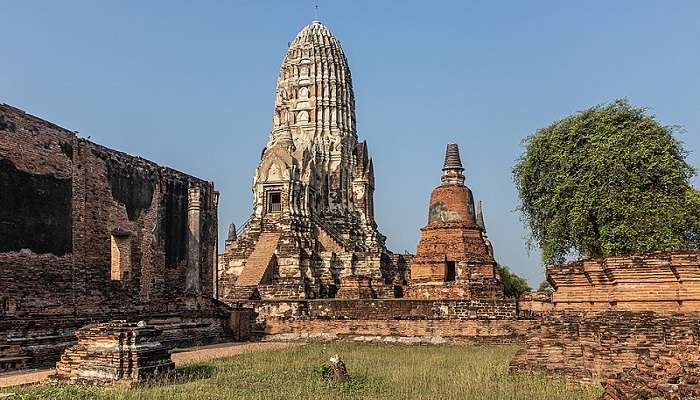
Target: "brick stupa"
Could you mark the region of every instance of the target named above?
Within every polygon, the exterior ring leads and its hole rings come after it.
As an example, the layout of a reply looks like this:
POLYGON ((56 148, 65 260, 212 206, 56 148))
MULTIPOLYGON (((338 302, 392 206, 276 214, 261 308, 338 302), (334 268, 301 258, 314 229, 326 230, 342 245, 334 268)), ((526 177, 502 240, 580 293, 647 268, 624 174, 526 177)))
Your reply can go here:
POLYGON ((503 288, 500 277, 497 271, 491 244, 487 238, 480 202, 476 212, 471 190, 465 184, 464 169, 461 162, 458 145, 454 143, 448 143, 446 152, 441 183, 431 192, 428 224, 421 229, 421 238, 417 248, 417 253, 411 264, 411 283, 405 294, 408 298, 438 299, 445 298, 482 298, 486 297, 503 298, 503 288))

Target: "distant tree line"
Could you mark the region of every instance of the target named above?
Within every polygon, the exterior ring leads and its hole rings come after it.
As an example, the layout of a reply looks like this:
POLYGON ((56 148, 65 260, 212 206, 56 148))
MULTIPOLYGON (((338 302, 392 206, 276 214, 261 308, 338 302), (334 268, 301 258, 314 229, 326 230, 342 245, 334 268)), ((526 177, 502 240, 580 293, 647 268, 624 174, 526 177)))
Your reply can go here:
POLYGON ((500 275, 502 283, 504 287, 504 295, 508 298, 519 298, 522 294, 531 290, 531 288, 523 278, 514 273, 506 266, 499 264, 497 264, 496 268, 500 275))

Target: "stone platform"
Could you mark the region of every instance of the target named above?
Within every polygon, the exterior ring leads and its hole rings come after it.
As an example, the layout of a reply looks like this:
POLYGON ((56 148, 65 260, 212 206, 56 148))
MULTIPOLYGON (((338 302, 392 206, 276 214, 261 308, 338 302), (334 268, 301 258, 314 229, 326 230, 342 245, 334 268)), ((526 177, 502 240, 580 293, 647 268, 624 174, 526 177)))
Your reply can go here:
POLYGON ((133 323, 122 321, 111 321, 87 326, 77 331, 78 343, 65 351, 56 366, 56 373, 50 377, 52 381, 97 385, 112 384, 132 385, 159 376, 168 375, 174 371, 175 365, 171 359, 169 349, 160 342, 162 331, 143 322, 133 323))

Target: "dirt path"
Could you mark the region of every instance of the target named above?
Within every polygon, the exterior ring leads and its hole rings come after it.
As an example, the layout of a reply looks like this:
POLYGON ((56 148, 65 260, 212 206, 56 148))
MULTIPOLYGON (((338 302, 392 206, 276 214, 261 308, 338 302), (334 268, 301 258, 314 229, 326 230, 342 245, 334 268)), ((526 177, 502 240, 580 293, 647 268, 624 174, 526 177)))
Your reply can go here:
MULTIPOLYGON (((185 364, 206 361, 211 359, 227 357, 251 351, 255 351, 272 350, 286 348, 298 344, 282 342, 257 342, 253 343, 227 343, 209 346, 198 347, 174 352, 172 358, 177 367, 185 364)), ((46 370, 34 370, 30 372, 20 372, 0 375, 0 388, 6 388, 19 385, 23 385, 37 383, 45 381, 49 375, 53 373, 53 369, 46 370)), ((6 393, 0 392, 0 399, 6 393)))
POLYGON ((250 351, 272 350, 285 348, 299 344, 284 342, 256 342, 254 343, 230 343, 201 347, 194 349, 187 349, 181 352, 176 352, 172 354, 172 358, 176 366, 192 363, 210 360, 211 359, 227 357, 250 351))

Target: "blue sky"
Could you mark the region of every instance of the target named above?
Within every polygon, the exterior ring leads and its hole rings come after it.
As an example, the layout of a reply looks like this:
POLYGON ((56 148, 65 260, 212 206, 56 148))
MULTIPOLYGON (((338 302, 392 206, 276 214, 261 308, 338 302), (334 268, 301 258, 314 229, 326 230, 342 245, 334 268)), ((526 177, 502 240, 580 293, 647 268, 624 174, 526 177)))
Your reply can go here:
MULTIPOLYGON (((683 125, 687 131, 678 138, 684 141, 691 165, 700 166, 700 1, 530 1, 320 1, 320 18, 342 42, 353 75, 359 136, 368 141, 376 172, 376 216, 392 250, 414 252, 420 229, 427 221, 428 195, 438 183, 445 144, 452 139, 460 145, 469 187, 484 203, 486 224, 498 259, 537 286, 544 274, 537 250, 528 254, 524 230, 515 211, 517 199, 511 175, 512 166, 522 151, 521 140, 535 130, 576 111, 626 95, 633 104, 649 107, 661 123, 683 125)), ((219 212, 222 240, 229 222, 242 223, 250 213, 252 176, 270 128, 277 72, 288 43, 314 17, 313 1, 65 1, 0 0, 0 100, 87 136, 94 141, 214 181, 222 196, 219 212)))

